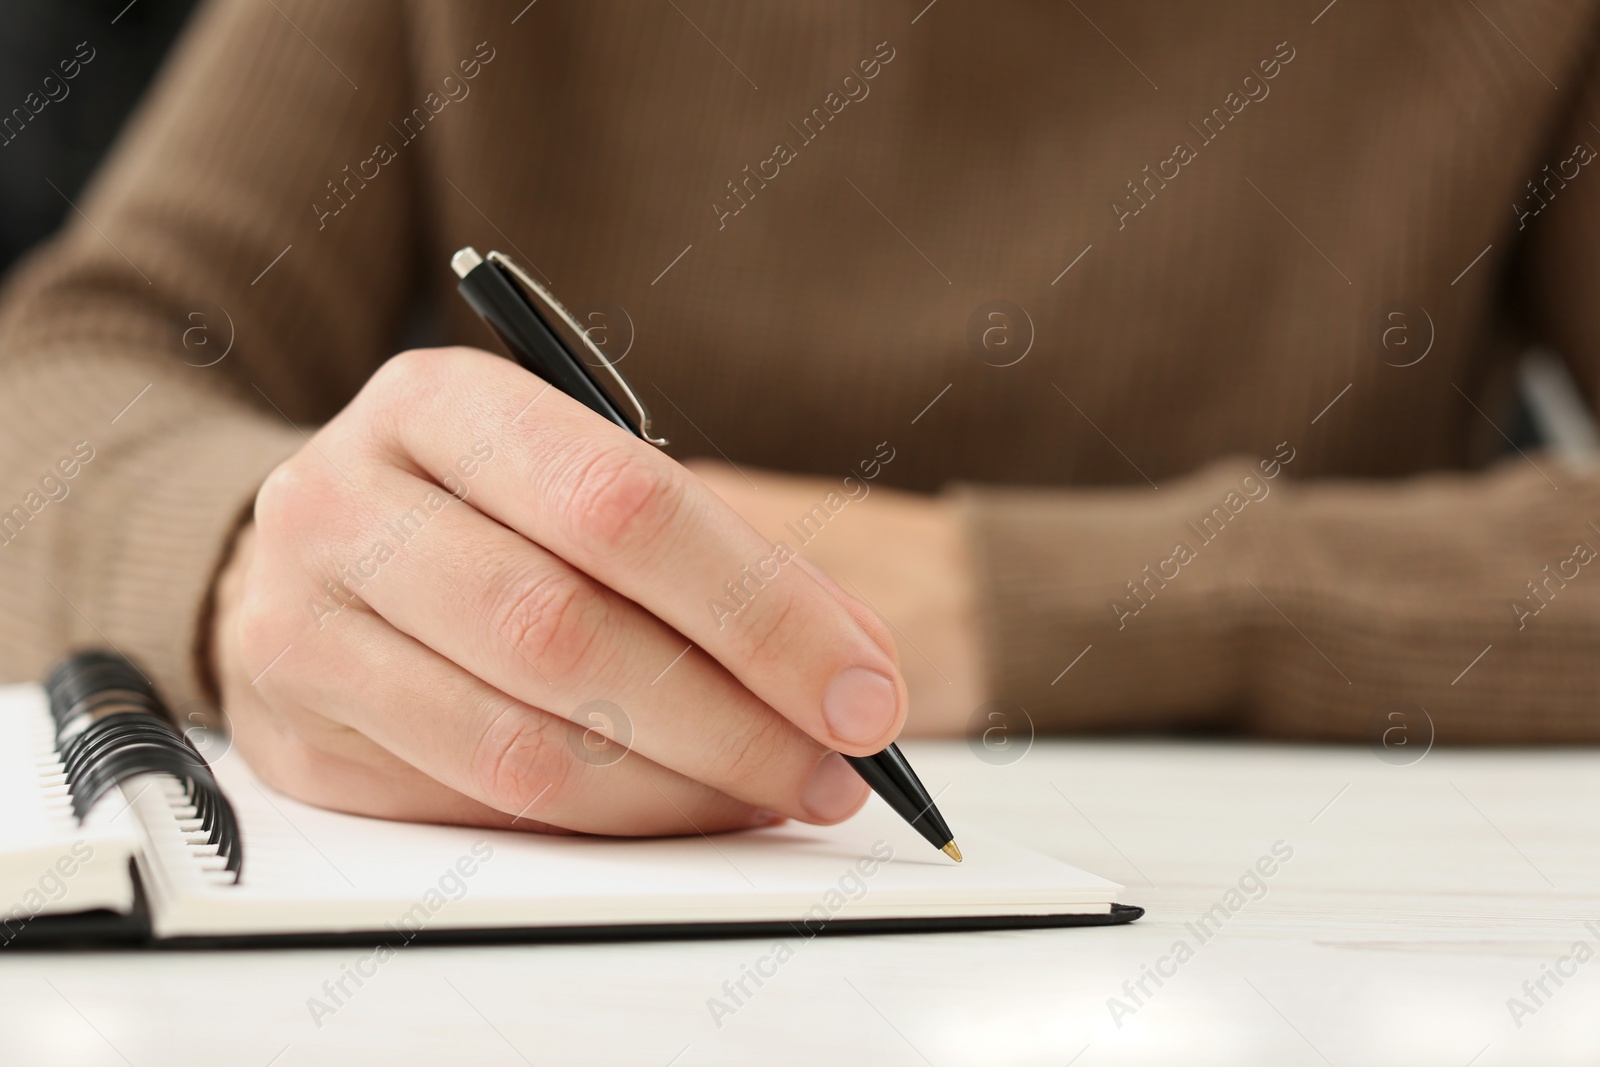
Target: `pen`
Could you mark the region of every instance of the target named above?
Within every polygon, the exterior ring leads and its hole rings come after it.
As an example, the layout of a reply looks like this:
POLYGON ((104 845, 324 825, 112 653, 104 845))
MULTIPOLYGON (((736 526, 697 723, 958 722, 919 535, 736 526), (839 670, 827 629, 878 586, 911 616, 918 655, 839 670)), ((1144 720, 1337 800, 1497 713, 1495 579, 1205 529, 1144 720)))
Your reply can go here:
MULTIPOLYGON (((667 441, 652 435, 649 416, 642 402, 573 316, 547 289, 503 253, 494 250, 483 256, 469 245, 453 254, 450 265, 459 279, 458 291, 522 367, 620 427, 659 447, 667 441), (575 345, 593 358, 587 362, 572 350, 575 345), (614 392, 601 386, 603 379, 614 392), (572 338, 564 342, 563 331, 572 338)), ((889 806, 933 845, 959 863, 963 857, 932 798, 895 744, 872 756, 843 758, 889 806)))

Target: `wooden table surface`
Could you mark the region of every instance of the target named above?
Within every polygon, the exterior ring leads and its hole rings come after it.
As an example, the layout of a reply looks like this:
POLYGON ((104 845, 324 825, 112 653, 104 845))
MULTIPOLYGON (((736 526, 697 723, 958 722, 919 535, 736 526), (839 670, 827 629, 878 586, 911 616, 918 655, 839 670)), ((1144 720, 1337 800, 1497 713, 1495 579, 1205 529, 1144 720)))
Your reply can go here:
POLYGON ((363 950, 0 952, 0 1063, 66 1065, 534 1064, 613 1063, 659 1067, 716 1064, 1073 1064, 1472 1065, 1600 1063, 1600 832, 1600 751, 1436 751, 1399 766, 1362 747, 1041 741, 1010 763, 988 764, 961 742, 906 747, 954 827, 984 825, 1126 885, 1123 899, 1149 909, 1132 927, 790 940, 794 954, 736 1011, 715 1018, 707 1002, 775 946, 772 940, 466 948, 408 945, 333 1014, 314 1020, 306 1002, 363 950))

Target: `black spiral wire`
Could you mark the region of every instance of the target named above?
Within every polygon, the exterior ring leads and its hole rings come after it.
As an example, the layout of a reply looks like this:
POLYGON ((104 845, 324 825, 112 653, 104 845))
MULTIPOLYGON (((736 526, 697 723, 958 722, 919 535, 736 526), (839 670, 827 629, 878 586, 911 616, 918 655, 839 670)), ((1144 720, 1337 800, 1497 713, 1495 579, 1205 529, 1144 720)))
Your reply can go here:
POLYGON ((237 820, 211 769, 190 741, 175 727, 163 702, 143 674, 128 659, 113 653, 90 651, 72 655, 54 669, 46 682, 60 760, 64 765, 74 813, 81 821, 98 800, 113 787, 134 776, 151 773, 168 773, 181 783, 208 839, 237 883, 242 871, 243 850, 237 820))

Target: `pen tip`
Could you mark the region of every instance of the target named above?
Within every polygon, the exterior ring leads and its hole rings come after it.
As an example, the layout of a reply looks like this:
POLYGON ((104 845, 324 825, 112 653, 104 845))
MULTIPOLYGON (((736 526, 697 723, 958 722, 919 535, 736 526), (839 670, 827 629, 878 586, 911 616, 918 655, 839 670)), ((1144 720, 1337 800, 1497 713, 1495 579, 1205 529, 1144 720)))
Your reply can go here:
POLYGON ((942 851, 958 863, 962 861, 962 854, 955 842, 952 840, 941 847, 942 851))

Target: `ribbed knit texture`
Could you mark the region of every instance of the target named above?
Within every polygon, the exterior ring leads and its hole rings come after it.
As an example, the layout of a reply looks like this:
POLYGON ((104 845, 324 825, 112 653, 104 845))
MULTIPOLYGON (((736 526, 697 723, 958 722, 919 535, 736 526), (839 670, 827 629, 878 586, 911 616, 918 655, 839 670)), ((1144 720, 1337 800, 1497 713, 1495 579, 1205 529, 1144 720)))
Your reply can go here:
POLYGON ((1530 340, 1561 348, 1592 397, 1600 394, 1600 172, 1588 164, 1534 205, 1528 186, 1599 138, 1595 3, 1265 4, 763 4, 235 0, 206 9, 63 233, 12 276, 0 314, 0 517, 22 510, 0 543, 0 676, 36 679, 69 645, 112 645, 138 658, 175 703, 194 698, 201 608, 227 534, 266 473, 350 398, 431 304, 450 340, 493 346, 452 291, 449 252, 468 243, 518 254, 571 306, 625 308, 635 338, 623 364, 678 454, 841 476, 886 439, 898 453, 882 477, 905 488, 957 493, 973 540, 993 696, 1018 700, 1042 726, 1069 729, 1219 725, 1275 736, 1358 738, 1388 700, 1422 704, 1443 740, 1600 739, 1600 570, 1541 588, 1549 603, 1521 626, 1511 605, 1583 543, 1600 549, 1596 481, 1536 454, 1472 474, 1502 442, 1512 356, 1530 340), (28 495, 81 440, 94 450, 59 500, 31 508, 28 495), (1374 343, 1400 301, 1424 311, 1434 337, 1420 363, 1428 326, 1412 312, 1410 349, 1374 343), (1011 316, 1010 347, 982 348, 988 301, 1021 305, 1031 326, 1011 316), (1292 454, 1267 480, 1259 463, 1292 454))

